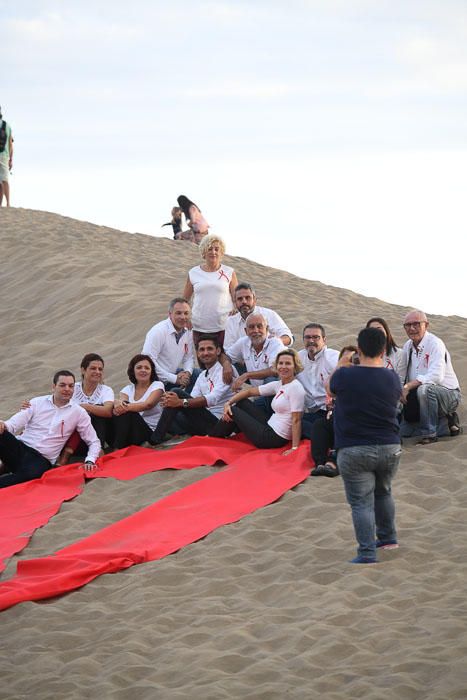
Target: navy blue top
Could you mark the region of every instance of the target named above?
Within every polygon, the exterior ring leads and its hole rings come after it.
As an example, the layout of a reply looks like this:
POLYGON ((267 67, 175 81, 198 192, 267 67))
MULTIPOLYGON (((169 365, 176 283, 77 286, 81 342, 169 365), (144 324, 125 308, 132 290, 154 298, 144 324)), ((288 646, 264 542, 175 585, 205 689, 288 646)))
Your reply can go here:
POLYGON ((401 383, 397 374, 392 370, 380 367, 357 366, 351 367, 341 367, 331 376, 330 387, 331 391, 336 397, 334 413, 335 448, 363 445, 390 444, 400 443, 397 409, 401 394, 401 383))

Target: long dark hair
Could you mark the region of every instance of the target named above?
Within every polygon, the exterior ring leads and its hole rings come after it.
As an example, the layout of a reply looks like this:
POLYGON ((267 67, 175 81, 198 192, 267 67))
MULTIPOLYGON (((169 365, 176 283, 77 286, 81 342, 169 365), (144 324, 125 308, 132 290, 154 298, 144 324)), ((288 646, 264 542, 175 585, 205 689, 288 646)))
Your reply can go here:
POLYGON ((387 323, 383 318, 379 317, 373 317, 366 323, 366 328, 370 327, 371 323, 376 322, 382 325, 385 330, 386 336, 386 354, 389 355, 393 351, 397 351, 398 347, 394 339, 387 323))

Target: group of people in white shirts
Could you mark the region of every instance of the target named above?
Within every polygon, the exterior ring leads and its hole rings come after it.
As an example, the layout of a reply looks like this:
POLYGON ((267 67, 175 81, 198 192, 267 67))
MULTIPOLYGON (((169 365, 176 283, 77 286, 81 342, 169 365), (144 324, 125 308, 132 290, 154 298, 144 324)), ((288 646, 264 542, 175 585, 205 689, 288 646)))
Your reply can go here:
MULTIPOLYGON (((239 283, 234 269, 222 262, 226 247, 219 237, 207 234, 200 242, 201 263, 189 271, 183 293, 170 301, 167 318, 156 323, 147 333, 141 352, 131 358, 128 369, 129 384, 122 388, 116 400, 112 388, 103 383, 104 359, 97 353, 88 353, 81 362, 81 380, 76 382, 72 371, 60 370, 54 377, 52 395, 27 401, 13 417, 0 423, 0 488, 38 477, 53 466, 83 457, 85 469, 94 469, 97 457, 105 449, 119 449, 133 444, 157 446, 176 434, 226 437, 240 431, 259 448, 282 448, 285 457, 298 448, 302 437, 311 438, 322 451, 314 455, 314 476, 335 476, 338 472, 332 453, 332 434, 329 430, 332 408, 328 382, 336 367, 358 362, 358 348, 349 345, 340 352, 327 347, 325 330, 321 322, 308 322, 303 329, 303 349, 298 352, 291 347, 295 337, 277 311, 256 304, 256 293, 251 283, 239 283)), ((461 432, 456 409, 460 399, 460 388, 444 343, 428 331, 428 322, 422 311, 409 313, 403 323, 409 338, 403 349, 397 347, 387 324, 383 318, 371 318, 366 326, 380 328, 387 339, 382 365, 400 374, 403 403, 411 391, 417 392, 420 412, 417 422, 401 421, 406 434, 420 435, 424 445, 442 436, 461 432)))

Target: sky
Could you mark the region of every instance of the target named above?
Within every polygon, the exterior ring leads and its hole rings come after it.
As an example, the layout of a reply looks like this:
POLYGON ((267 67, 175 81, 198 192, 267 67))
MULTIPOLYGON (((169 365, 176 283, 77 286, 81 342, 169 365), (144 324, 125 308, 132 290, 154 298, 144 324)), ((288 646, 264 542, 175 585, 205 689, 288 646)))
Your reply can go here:
MULTIPOLYGON (((171 228, 161 228, 181 192, 196 202, 211 225, 210 231, 223 237, 229 252, 312 279, 432 313, 467 315, 465 272, 467 137, 467 2, 463 0, 214 0, 202 2, 195 0, 92 0, 0 0, 0 106, 15 135, 15 159, 11 181, 12 206, 50 211, 127 231, 171 237, 171 228)), ((303 300, 309 311, 314 300, 303 300)))

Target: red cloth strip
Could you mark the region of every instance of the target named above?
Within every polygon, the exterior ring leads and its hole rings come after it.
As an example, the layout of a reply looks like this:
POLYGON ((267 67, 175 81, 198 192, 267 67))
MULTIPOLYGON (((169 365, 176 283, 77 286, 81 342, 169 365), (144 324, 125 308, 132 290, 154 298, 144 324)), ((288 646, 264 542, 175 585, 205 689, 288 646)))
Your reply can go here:
POLYGON ((84 472, 75 465, 69 465, 48 471, 39 479, 0 489, 0 572, 4 570, 7 558, 20 551, 27 545, 35 529, 44 525, 59 511, 63 502, 71 499, 78 495, 83 489, 85 482, 84 472))
POLYGON ((240 438, 229 440, 215 438, 193 437, 169 450, 154 451, 150 449, 134 446, 122 449, 98 459, 98 470, 94 472, 85 472, 77 463, 55 468, 45 473, 41 478, 6 488, 0 490, 0 572, 4 570, 8 558, 25 547, 36 529, 46 524, 59 510, 62 503, 75 497, 82 491, 86 478, 111 477, 123 480, 130 480, 150 472, 166 468, 183 469, 198 467, 202 465, 212 465, 220 461, 229 463, 238 457, 255 449, 252 444, 240 438))
POLYGON ((0 584, 0 611, 23 601, 45 599, 76 589, 104 573, 113 573, 137 564, 162 558, 201 538, 222 525, 236 521, 246 515, 276 500, 289 489, 306 479, 310 471, 309 448, 303 443, 299 449, 284 457, 281 450, 256 450, 239 458, 227 468, 171 494, 152 505, 48 557, 18 562, 17 574, 10 580, 0 584))

